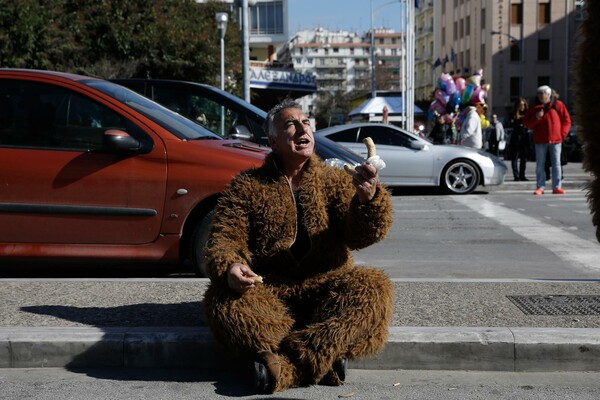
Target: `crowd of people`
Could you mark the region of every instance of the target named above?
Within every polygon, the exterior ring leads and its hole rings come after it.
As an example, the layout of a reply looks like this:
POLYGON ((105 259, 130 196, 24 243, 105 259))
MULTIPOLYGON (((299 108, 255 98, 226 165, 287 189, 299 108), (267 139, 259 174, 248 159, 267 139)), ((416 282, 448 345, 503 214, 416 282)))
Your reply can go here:
POLYGON ((558 98, 558 94, 545 84, 537 89, 537 95, 530 103, 523 95, 514 102, 511 112, 503 120, 496 114, 491 114, 491 120, 487 120, 487 105, 485 101, 489 85, 484 85, 480 82, 482 71, 477 72, 478 79, 468 78, 475 89, 483 88, 478 94, 473 90, 467 94, 468 87, 463 86, 462 91, 458 92, 458 79, 454 86, 448 84, 447 74, 442 74, 429 110, 431 126, 428 137, 436 144, 455 144, 485 150, 510 162, 510 167, 515 181, 528 181, 526 174, 527 161, 535 154, 536 164, 536 184, 535 195, 544 195, 546 182, 552 179, 552 194, 564 194, 562 187, 562 165, 565 157, 561 154, 563 142, 567 136, 571 127, 571 119, 567 108, 558 98), (448 94, 448 86, 458 94, 453 97, 448 94), (507 135, 508 128, 511 133, 507 135), (535 153, 531 154, 533 148, 535 153))

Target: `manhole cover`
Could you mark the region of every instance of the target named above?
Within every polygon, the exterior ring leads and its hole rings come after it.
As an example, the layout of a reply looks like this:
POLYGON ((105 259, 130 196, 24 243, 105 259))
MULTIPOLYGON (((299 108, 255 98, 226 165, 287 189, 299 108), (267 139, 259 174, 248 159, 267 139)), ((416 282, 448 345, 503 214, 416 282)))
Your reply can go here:
POLYGON ((524 313, 528 315, 600 315, 600 296, 596 295, 524 295, 522 296, 507 296, 507 298, 519 308, 524 313))

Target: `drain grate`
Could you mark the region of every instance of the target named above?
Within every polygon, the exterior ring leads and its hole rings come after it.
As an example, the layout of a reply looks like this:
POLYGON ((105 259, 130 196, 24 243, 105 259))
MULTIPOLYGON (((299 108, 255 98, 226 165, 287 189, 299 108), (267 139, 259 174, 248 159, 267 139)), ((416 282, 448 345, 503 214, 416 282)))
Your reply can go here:
POLYGON ((524 314, 531 315, 600 315, 600 296, 596 295, 524 295, 522 296, 507 296, 507 298, 519 308, 524 314))

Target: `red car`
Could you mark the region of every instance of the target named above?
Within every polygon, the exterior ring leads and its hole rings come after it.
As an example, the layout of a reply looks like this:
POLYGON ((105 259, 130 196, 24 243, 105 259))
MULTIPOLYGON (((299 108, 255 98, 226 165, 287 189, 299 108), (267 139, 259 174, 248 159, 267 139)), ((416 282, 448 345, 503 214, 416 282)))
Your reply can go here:
POLYGON ((234 175, 245 169, 261 164, 268 150, 222 138, 181 116, 126 88, 103 80, 77 75, 47 71, 0 69, 0 260, 94 260, 179 262, 190 259, 203 274, 202 249, 206 237, 212 210, 219 195, 234 175))

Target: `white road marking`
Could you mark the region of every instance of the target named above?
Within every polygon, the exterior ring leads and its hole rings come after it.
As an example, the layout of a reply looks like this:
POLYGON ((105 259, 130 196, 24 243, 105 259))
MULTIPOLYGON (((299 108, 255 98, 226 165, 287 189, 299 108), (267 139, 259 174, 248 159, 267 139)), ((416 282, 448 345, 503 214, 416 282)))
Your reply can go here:
POLYGON ((600 246, 597 242, 583 239, 569 232, 511 209, 497 205, 478 196, 456 196, 451 199, 463 205, 484 216, 492 219, 512 230, 516 233, 556 254, 560 258, 576 267, 595 272, 600 271, 600 246))
POLYGON ((450 212, 471 212, 470 210, 462 209, 413 209, 395 208, 395 213, 424 213, 445 212, 443 213, 450 212))

